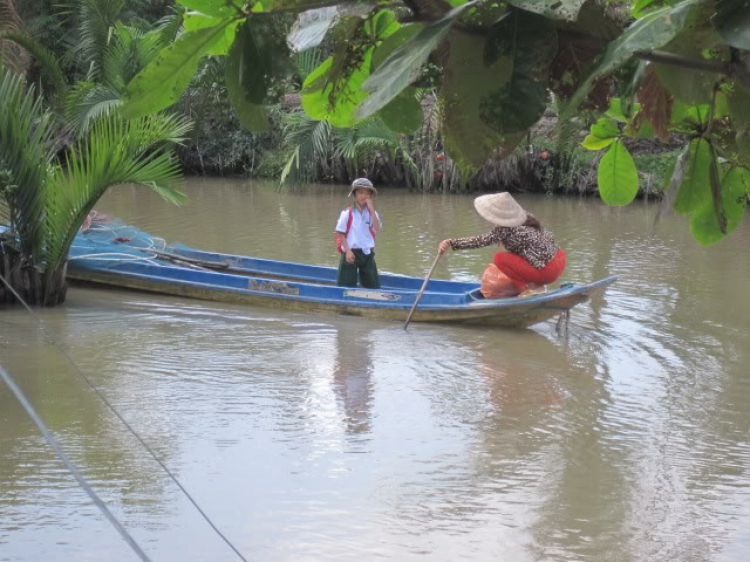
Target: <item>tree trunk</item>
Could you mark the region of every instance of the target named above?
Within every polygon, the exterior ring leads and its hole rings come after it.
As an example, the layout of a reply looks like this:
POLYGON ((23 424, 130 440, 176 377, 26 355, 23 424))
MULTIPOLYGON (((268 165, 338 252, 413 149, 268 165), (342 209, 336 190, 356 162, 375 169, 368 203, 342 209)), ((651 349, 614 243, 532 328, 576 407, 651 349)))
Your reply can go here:
POLYGON ((20 304, 19 298, 31 306, 57 306, 65 301, 67 286, 65 279, 66 267, 45 274, 27 260, 14 248, 0 242, 0 275, 5 281, 0 280, 0 305, 20 304))

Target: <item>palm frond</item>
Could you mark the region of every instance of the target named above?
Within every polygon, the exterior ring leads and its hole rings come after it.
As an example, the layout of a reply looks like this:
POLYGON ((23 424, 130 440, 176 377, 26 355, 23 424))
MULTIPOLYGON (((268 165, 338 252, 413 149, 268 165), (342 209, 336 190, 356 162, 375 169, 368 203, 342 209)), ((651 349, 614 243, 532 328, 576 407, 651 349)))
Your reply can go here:
POLYGON ((327 162, 332 155, 330 148, 333 129, 328 122, 315 120, 300 111, 285 116, 284 130, 285 138, 285 145, 291 149, 291 154, 285 166, 282 183, 289 181, 299 182, 306 181, 311 175, 311 171, 317 163, 327 162))
POLYGON ((104 56, 110 42, 112 30, 116 24, 124 7, 124 0, 79 0, 78 5, 79 17, 80 49, 85 63, 89 65, 89 80, 96 80, 101 76, 104 56))
POLYGON ((6 70, 0 70, 0 147, 1 165, 8 173, 15 188, 12 192, 5 191, 5 199, 11 212, 10 219, 11 225, 20 234, 22 251, 29 256, 38 256, 43 246, 42 227, 45 215, 43 191, 46 181, 47 168, 53 158, 55 151, 51 141, 53 129, 50 125, 50 115, 42 109, 40 98, 36 100, 32 88, 25 92, 20 78, 11 74, 6 70))
POLYGON ((12 41, 25 49, 37 62, 42 70, 43 74, 52 86, 52 97, 57 96, 63 97, 67 93, 68 86, 63 73, 59 62, 55 54, 33 38, 20 32, 0 32, 0 40, 7 40, 12 41))
POLYGON ((297 66, 299 70, 302 81, 304 81, 307 77, 310 74, 320 65, 323 60, 323 50, 317 47, 309 49, 297 54, 295 58, 297 66))
POLYGON ((347 160, 354 161, 357 156, 357 152, 358 132, 356 128, 351 128, 347 129, 337 129, 336 149, 336 153, 340 155, 347 160))
MULTIPOLYGON (((27 69, 29 61, 29 56, 26 51, 13 43, 0 38, 0 63, 3 63, 17 74, 23 74, 27 69)), ((19 32, 23 23, 14 4, 14 0, 0 0, 0 32, 19 32)))
POLYGON ((66 117, 71 127, 79 136, 85 133, 96 120, 113 112, 122 102, 118 92, 106 86, 89 82, 78 82, 66 98, 66 117))
POLYGON ((165 131, 172 130, 166 125, 172 120, 149 117, 127 122, 113 114, 96 122, 87 138, 81 141, 70 153, 64 165, 51 169, 45 201, 47 211, 45 217, 46 244, 43 259, 46 269, 57 270, 65 259, 78 229, 85 218, 108 188, 123 184, 138 184, 148 187, 164 198, 175 203, 184 202, 185 196, 176 189, 175 182, 180 175, 179 164, 163 145, 169 139, 164 136, 165 131))

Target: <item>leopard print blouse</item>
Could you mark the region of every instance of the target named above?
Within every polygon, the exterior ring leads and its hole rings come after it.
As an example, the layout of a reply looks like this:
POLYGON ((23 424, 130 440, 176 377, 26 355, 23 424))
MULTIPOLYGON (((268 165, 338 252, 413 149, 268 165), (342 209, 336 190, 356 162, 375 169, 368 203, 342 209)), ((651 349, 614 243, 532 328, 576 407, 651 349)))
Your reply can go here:
POLYGON ((496 226, 490 233, 478 236, 449 240, 452 250, 471 249, 485 247, 494 244, 503 245, 510 253, 518 255, 526 260, 536 269, 542 269, 553 260, 559 248, 550 232, 526 226, 510 227, 504 227, 496 226))

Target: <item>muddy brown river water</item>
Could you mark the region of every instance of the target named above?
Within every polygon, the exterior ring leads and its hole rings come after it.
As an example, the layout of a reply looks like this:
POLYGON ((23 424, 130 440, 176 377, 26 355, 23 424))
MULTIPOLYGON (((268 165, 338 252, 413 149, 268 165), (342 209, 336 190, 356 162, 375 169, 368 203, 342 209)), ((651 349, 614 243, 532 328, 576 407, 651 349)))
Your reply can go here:
MULTIPOLYGON (((64 351, 146 441, 246 559, 268 562, 333 561, 471 561, 744 562, 750 557, 750 223, 715 247, 703 248, 693 241, 683 217, 669 217, 651 234, 657 205, 643 201, 619 210, 590 199, 520 195, 519 201, 543 220, 569 254, 569 267, 561 281, 588 281, 616 273, 621 279, 602 296, 573 310, 567 339, 557 335, 553 321, 523 331, 413 324, 406 333, 398 323, 227 305, 125 291, 71 288, 65 306, 30 314, 22 309, 0 310, 0 364, 13 376, 84 476, 154 562, 239 560, 65 358, 64 351)), ((346 187, 310 186, 291 191, 240 180, 193 180, 185 184, 192 203, 175 209, 142 189, 123 187, 110 192, 96 208, 168 240, 208 250, 334 266, 332 230, 339 211, 347 205, 346 187)), ((0 562, 138 560, 60 462, 7 388, 0 384, 0 562)), ((488 231, 467 196, 420 195, 384 188, 376 201, 386 227, 376 242, 379 269, 421 277, 430 268, 439 240, 488 231)), ((493 253, 488 249, 451 253, 437 265, 435 278, 477 279, 493 253)))

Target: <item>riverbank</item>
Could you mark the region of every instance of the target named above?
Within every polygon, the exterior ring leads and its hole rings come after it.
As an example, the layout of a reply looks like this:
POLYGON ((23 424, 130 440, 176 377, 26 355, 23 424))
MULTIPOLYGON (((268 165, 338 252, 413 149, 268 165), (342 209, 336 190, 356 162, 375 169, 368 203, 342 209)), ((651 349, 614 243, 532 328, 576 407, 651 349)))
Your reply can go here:
MULTIPOLYGON (((242 177, 274 180, 289 186, 299 183, 347 183, 359 176, 367 176, 380 186, 396 186, 420 192, 459 193, 505 190, 517 192, 597 196, 596 171, 601 154, 581 148, 580 143, 586 133, 586 127, 573 125, 564 135, 559 134, 557 116, 549 111, 512 154, 504 159, 489 160, 479 169, 467 169, 457 165, 441 150, 442 138, 431 106, 425 105, 425 123, 417 134, 407 136, 394 134, 376 123, 368 123, 350 130, 337 130, 301 115, 295 96, 270 112, 270 131, 262 133, 247 132, 243 129, 224 97, 217 94, 202 103, 199 111, 187 104, 183 111, 198 114, 192 136, 177 152, 186 175, 209 177, 242 177)), ((661 198, 664 178, 682 145, 682 140, 676 137, 668 145, 656 140, 632 140, 627 143, 639 171, 640 182, 638 198, 661 198)))

